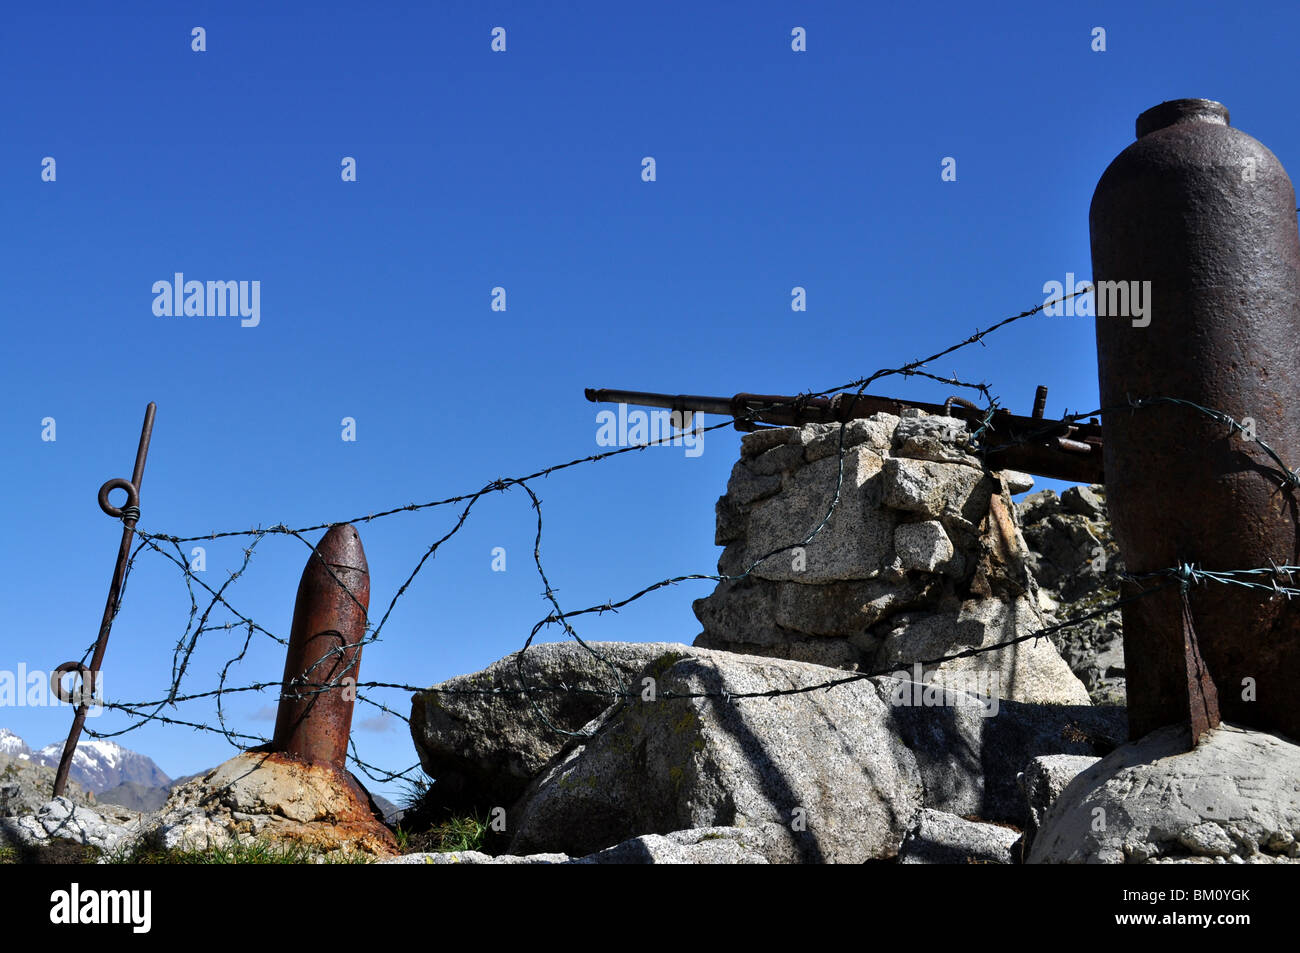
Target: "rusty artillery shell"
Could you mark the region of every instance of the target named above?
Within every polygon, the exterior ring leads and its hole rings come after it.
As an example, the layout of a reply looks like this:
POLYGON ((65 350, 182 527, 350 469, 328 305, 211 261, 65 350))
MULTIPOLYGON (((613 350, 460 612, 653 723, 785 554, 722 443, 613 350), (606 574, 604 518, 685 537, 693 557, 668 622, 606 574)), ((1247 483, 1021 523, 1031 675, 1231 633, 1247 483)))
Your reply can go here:
POLYGON ((271 750, 300 759, 345 768, 350 729, 369 599, 369 577, 367 563, 357 531, 349 524, 331 526, 314 550, 303 572, 297 592, 281 695, 271 750))
MULTIPOLYGON (((1300 383, 1294 363, 1300 320, 1300 253, 1294 187, 1277 158, 1257 140, 1229 126, 1227 108, 1214 101, 1193 99, 1162 103, 1137 117, 1137 139, 1112 162, 1099 181, 1090 208, 1090 223, 1101 405, 1108 408, 1149 397, 1182 398, 1241 420, 1253 418, 1255 432, 1293 466, 1300 464, 1300 383), (1103 315, 1103 282, 1149 282, 1146 315, 1103 315)), ((1297 494, 1258 444, 1192 408, 1166 404, 1108 413, 1103 418, 1104 472, 1113 531, 1129 572, 1141 574, 1193 563, 1206 570, 1236 570, 1298 563, 1297 494)), ((1196 638, 1190 639, 1177 586, 1122 607, 1130 738, 1164 725, 1189 722, 1198 736, 1196 711, 1212 694, 1192 683, 1203 659, 1224 720, 1300 738, 1300 604, 1236 586, 1210 582, 1187 592, 1196 638)), ((1126 596, 1151 586, 1128 583, 1126 596)), ((1104 296, 1118 304, 1118 289, 1104 296)))

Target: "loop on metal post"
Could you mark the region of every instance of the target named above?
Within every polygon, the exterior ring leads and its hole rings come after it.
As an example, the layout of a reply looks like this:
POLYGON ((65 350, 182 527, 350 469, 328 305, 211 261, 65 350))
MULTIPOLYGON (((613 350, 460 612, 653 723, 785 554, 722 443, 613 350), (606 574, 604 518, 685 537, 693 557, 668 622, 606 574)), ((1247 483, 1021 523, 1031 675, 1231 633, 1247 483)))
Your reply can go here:
POLYGON ((50 683, 52 693, 61 701, 73 705, 87 704, 94 699, 94 674, 85 664, 78 662, 65 662, 58 666, 51 672, 50 683), (65 691, 62 681, 62 676, 67 673, 75 671, 81 676, 81 683, 79 691, 69 693, 65 691))
POLYGON ((139 515, 139 500, 137 488, 128 480, 121 478, 114 478, 104 483, 100 488, 98 494, 98 503, 102 511, 113 518, 124 518, 131 516, 138 519, 139 515), (124 489, 128 495, 126 507, 121 508, 115 507, 109 503, 108 497, 110 492, 115 489, 124 489))

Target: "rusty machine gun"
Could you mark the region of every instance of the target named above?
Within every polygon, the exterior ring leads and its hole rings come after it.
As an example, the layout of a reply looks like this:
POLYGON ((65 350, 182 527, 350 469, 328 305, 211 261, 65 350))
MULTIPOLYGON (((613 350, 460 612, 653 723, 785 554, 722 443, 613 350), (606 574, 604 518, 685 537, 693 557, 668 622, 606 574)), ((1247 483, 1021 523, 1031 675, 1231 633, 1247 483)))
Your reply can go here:
POLYGON ((586 388, 586 399, 596 403, 614 403, 667 409, 680 414, 697 413, 731 416, 737 430, 752 431, 765 426, 799 426, 810 423, 837 423, 885 412, 897 415, 906 408, 916 408, 928 414, 953 417, 964 422, 968 432, 979 432, 986 465, 993 470, 1010 469, 1077 483, 1104 483, 1101 427, 1095 417, 1086 422, 1043 419, 1048 388, 1038 386, 1031 417, 1015 415, 1000 407, 990 412, 959 396, 938 404, 871 395, 842 393, 831 397, 801 397, 739 393, 730 398, 586 388))

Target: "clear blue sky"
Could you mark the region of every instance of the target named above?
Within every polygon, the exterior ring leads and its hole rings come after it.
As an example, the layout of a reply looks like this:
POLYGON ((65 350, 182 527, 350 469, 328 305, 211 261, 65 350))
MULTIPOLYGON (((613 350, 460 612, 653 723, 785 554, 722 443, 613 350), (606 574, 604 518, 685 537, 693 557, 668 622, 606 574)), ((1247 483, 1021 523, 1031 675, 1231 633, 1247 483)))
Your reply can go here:
MULTIPOLYGON (((1166 99, 1201 96, 1226 102, 1234 123, 1300 169, 1294 69, 1300 14, 1292 4, 1242 4, 480 3, 365 5, 189 4, 59 4, 54 12, 2 14, 0 73, 4 94, 0 194, 7 231, 2 262, 5 533, 0 668, 45 669, 80 656, 97 628, 120 529, 94 503, 101 482, 129 474, 144 404, 159 403, 140 526, 172 535, 325 522, 476 489, 486 482, 599 451, 588 386, 715 394, 817 390, 923 355, 1043 300, 1043 283, 1090 275, 1087 209, 1098 176, 1132 138, 1136 114, 1166 99), (260 280, 260 319, 155 316, 153 284, 178 272, 196 280, 260 280), (790 311, 792 287, 807 288, 807 313, 790 311), (342 157, 356 158, 357 182, 340 181, 342 157), (943 157, 957 159, 957 182, 940 181, 943 157), (657 182, 641 181, 642 157, 656 158, 657 182), (507 311, 490 310, 492 287, 506 288, 507 311), (791 51, 793 27, 807 29, 807 52, 791 51), (206 28, 206 52, 191 51, 192 27, 206 28), (356 418, 356 442, 341 440, 342 417, 356 418), (1090 49, 1095 26, 1106 28, 1106 52, 1090 49), (506 52, 489 48, 496 26, 506 28, 506 52), (57 160, 55 182, 40 178, 45 156, 57 160), (56 419, 56 441, 41 440, 45 417, 56 419)), ((545 508, 544 562, 566 609, 622 598, 658 578, 714 569, 713 508, 737 453, 737 433, 708 434, 701 457, 662 447, 556 475, 535 485, 545 508)), ((534 524, 526 496, 519 489, 482 500, 465 529, 426 566, 363 661, 362 678, 427 684, 477 669, 517 648, 547 610, 530 556, 534 524), (490 570, 494 546, 506 548, 507 572, 490 570)), ((1027 414, 1036 384, 1050 385, 1049 416, 1096 407, 1095 341, 1090 319, 1035 317, 930 369, 988 381, 1004 405, 1027 414)), ((147 554, 138 561, 106 658, 109 697, 142 700, 163 694, 190 603, 176 567, 147 554)), ((286 636, 306 548, 290 537, 266 538, 229 599, 272 631, 286 636)), ((361 525, 378 610, 455 513, 441 508, 361 525)), ((577 627, 589 639, 691 641, 700 631, 689 605, 712 585, 691 582, 577 627)), ((234 753, 220 736, 150 725, 119 739, 176 776, 209 767, 234 753)), ((364 757, 394 770, 417 760, 405 728, 360 706, 354 729, 364 757)), ((65 737, 71 710, 0 710, 0 722, 36 746, 65 737)), ((236 636, 212 633, 199 648, 186 690, 211 689, 236 636)), ((278 678, 284 650, 262 638, 232 675, 234 684, 278 678)), ((270 693, 229 699, 232 727, 269 734, 270 693)), ((242 539, 208 545, 206 580, 217 586, 241 559, 242 539)), ((877 393, 942 401, 949 388, 893 379, 877 393)), ((211 722, 212 705, 193 704, 174 716, 211 722)), ((91 726, 110 731, 127 723, 108 713, 91 726)))

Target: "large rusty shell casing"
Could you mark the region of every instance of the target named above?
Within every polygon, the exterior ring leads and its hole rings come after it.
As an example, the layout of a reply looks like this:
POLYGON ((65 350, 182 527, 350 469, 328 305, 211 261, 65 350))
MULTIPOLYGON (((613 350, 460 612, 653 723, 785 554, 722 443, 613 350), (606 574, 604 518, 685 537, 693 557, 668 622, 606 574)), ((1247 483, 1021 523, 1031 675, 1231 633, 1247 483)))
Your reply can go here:
POLYGON ((271 750, 308 761, 345 767, 355 693, 351 688, 357 682, 369 600, 369 572, 359 535, 352 525, 342 524, 331 527, 315 548, 304 569, 297 592, 281 695, 271 750))
MULTIPOLYGON (((1261 143, 1230 126, 1227 108, 1210 100, 1174 100, 1148 110, 1137 119, 1137 139, 1112 162, 1099 181, 1089 210, 1093 280, 1150 282, 1149 326, 1135 327, 1133 317, 1096 315, 1100 400, 1105 408, 1148 397, 1181 398, 1253 423, 1255 432, 1291 466, 1300 465, 1300 389, 1295 362, 1300 335, 1300 253, 1294 187, 1278 159, 1261 143)), ((1192 408, 1166 404, 1103 415, 1105 483, 1114 535, 1130 573, 1154 572, 1190 563, 1215 571, 1298 564, 1297 495, 1259 445, 1192 408)), ((1300 738, 1300 603, 1233 585, 1202 583, 1188 594, 1199 648, 1215 686, 1223 720, 1300 738), (1244 679, 1252 679, 1257 698, 1248 701, 1244 679)), ((1189 681, 1178 590, 1173 588, 1122 607, 1130 737, 1187 720, 1189 681)), ((1126 583, 1126 595, 1141 589, 1126 583)))

